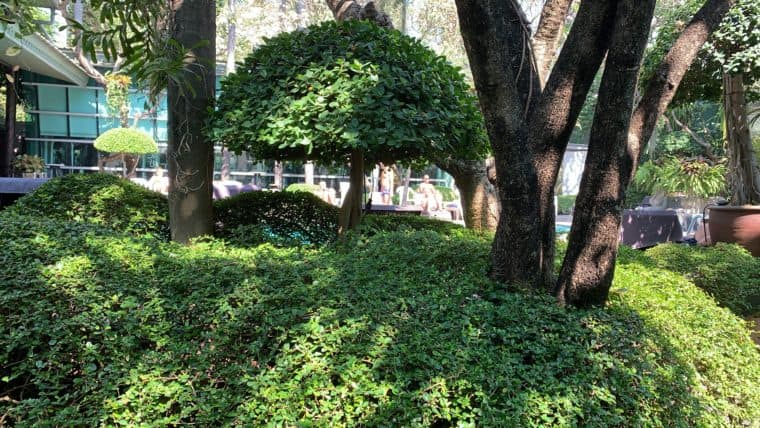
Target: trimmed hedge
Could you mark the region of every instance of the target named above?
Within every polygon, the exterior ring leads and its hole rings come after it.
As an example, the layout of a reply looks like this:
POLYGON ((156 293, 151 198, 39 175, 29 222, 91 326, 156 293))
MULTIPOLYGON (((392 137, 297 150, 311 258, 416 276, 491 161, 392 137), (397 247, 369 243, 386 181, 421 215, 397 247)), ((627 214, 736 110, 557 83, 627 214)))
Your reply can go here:
POLYGON ((152 234, 165 240, 170 240, 168 217, 168 203, 166 197, 129 181, 109 174, 94 173, 96 174, 71 174, 49 180, 33 192, 22 197, 5 210, 14 213, 64 220, 97 224, 109 227, 115 230, 135 235, 152 234))
POLYGON ((254 236, 253 240, 246 241, 245 236, 246 229, 237 229, 241 226, 257 226, 259 231, 249 229, 255 236, 257 233, 270 234, 281 242, 299 241, 308 244, 322 244, 333 241, 337 238, 338 220, 338 208, 325 202, 318 197, 308 192, 266 192, 261 191, 242 193, 229 198, 225 198, 214 202, 216 233, 220 237, 231 238, 235 242, 248 245, 261 241, 254 236))
POLYGON ((316 184, 298 183, 295 183, 288 185, 285 191, 290 192, 305 192, 314 193, 320 191, 320 186, 316 184))
POLYGON ((719 304, 740 315, 760 314, 760 259, 753 257, 746 249, 734 244, 719 243, 710 247, 693 247, 675 244, 661 245, 648 249, 645 253, 655 266, 681 274, 715 298, 719 304))
POLYGON ((760 423, 760 361, 743 323, 682 276, 653 266, 644 253, 622 250, 609 306, 603 309, 581 310, 559 308, 550 297, 510 293, 485 278, 491 241, 471 235, 446 236, 429 231, 381 233, 342 245, 311 249, 262 246, 247 250, 212 240, 189 247, 124 236, 98 226, 1 213, 0 260, 0 397, 0 414, 8 425, 87 426, 101 425, 298 426, 754 426, 760 423))
POLYGON ((573 211, 576 199, 576 195, 557 195, 557 208, 558 214, 567 215, 571 215, 573 211))
POLYGON ((396 215, 368 214, 363 217, 360 226, 360 230, 363 234, 372 235, 385 232, 406 231, 416 231, 429 230, 444 235, 451 235, 456 232, 466 230, 463 226, 454 223, 421 216, 409 215, 396 215))
POLYGON ((107 131, 102 134, 95 139, 94 144, 95 148, 102 151, 114 153, 145 154, 158 152, 158 147, 152 136, 140 130, 132 128, 115 128, 107 131))

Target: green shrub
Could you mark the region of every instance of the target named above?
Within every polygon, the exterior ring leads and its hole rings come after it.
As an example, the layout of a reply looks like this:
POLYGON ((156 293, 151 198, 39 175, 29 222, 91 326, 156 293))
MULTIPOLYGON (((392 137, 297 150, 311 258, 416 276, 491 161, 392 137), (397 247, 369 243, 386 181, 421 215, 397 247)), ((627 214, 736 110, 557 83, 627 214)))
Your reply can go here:
POLYGON ((0 397, 0 414, 10 426, 412 426, 757 426, 760 421, 760 362, 743 323, 683 277, 651 265, 646 254, 622 249, 610 303, 605 309, 581 310, 560 308, 551 297, 510 293, 486 278, 490 239, 466 234, 446 236, 427 230, 376 234, 350 246, 327 246, 316 249, 261 247, 246 249, 211 240, 188 247, 146 238, 131 238, 94 225, 7 214, 0 216, 3 268, 0 272, 0 397))
POLYGON ((465 230, 463 226, 454 223, 421 216, 409 215, 394 215, 370 214, 364 216, 360 229, 363 234, 370 235, 385 232, 404 231, 429 230, 444 235, 451 235, 453 232, 465 230))
POLYGON ((151 136, 140 130, 131 128, 115 128, 107 131, 102 134, 95 139, 94 144, 95 148, 102 151, 113 153, 145 154, 158 152, 157 144, 151 136))
POLYGON ((444 201, 454 201, 458 199, 456 194, 454 190, 452 188, 445 186, 434 186, 437 191, 441 194, 443 202, 444 201))
POLYGON ((149 234, 168 240, 170 235, 168 221, 168 203, 166 197, 129 181, 111 175, 96 173, 98 174, 73 174, 51 179, 31 193, 21 198, 13 205, 5 210, 15 213, 104 225, 119 231, 136 235, 149 234))
POLYGON ((319 191, 320 189, 319 185, 314 184, 300 183, 294 183, 289 185, 288 185, 285 191, 292 192, 305 192, 314 193, 319 191))
POLYGON ((720 243, 711 247, 693 247, 675 244, 659 245, 646 251, 646 255, 658 267, 683 274, 688 279, 714 297, 719 304, 740 315, 760 314, 760 259, 754 257, 745 249, 737 245, 731 244, 720 243))
MULTIPOLYGON (((243 225, 256 225, 264 227, 274 238, 289 241, 293 239, 309 244, 321 244, 333 241, 337 236, 338 208, 327 203, 311 193, 303 192, 245 192, 229 198, 214 201, 215 221, 218 235, 224 237, 232 237, 235 229, 243 225)), ((240 230, 234 234, 236 242, 241 242, 240 230)))
POLYGON ((576 198, 576 195, 557 195, 557 205, 558 214, 566 215, 570 215, 572 214, 576 198))

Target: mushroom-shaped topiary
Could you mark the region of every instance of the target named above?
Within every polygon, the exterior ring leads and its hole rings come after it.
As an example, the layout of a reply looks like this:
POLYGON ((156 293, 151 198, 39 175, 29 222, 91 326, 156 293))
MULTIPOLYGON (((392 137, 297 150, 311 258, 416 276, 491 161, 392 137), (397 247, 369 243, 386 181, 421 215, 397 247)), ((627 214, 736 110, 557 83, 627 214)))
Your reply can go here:
POLYGON ((458 69, 414 39, 394 30, 383 29, 364 21, 334 22, 330 21, 299 31, 281 34, 271 39, 248 56, 236 73, 229 76, 222 82, 222 93, 209 128, 213 139, 238 152, 246 150, 259 159, 317 160, 323 163, 350 163, 351 186, 341 211, 341 231, 357 226, 361 215, 361 200, 364 181, 364 162, 422 161, 449 155, 478 159, 485 155, 488 146, 477 101, 458 69))
POLYGON ((94 144, 96 149, 114 154, 99 161, 99 165, 102 172, 104 163, 111 160, 118 159, 122 161, 124 166, 124 176, 133 176, 139 159, 139 155, 158 152, 158 148, 154 139, 149 135, 139 130, 131 128, 115 128, 107 131, 95 139, 94 144))

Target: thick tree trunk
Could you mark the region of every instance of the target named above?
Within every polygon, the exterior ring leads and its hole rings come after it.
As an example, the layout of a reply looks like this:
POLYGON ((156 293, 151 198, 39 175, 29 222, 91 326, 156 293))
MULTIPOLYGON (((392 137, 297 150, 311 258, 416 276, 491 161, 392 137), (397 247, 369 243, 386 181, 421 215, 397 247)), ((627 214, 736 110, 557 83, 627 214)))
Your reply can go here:
POLYGON ((530 48, 521 11, 514 1, 492 3, 479 0, 456 0, 461 29, 493 152, 498 178, 501 212, 491 252, 490 278, 531 289, 537 287, 541 280, 539 256, 538 223, 537 179, 528 142, 524 118, 533 109, 534 97, 541 93, 530 59, 530 48))
POLYGON ((537 29, 533 36, 533 52, 536 63, 536 68, 539 75, 539 80, 543 86, 548 78, 551 66, 564 25, 567 16, 573 0, 547 0, 544 4, 537 29))
POLYGON ((6 92, 5 115, 5 132, 0 153, 0 177, 12 177, 12 163, 14 155, 13 151, 15 140, 16 108, 17 100, 15 83, 17 80, 18 73, 11 66, 4 69, 6 75, 5 82, 6 92))
POLYGON ((194 91, 182 91, 176 82, 170 81, 168 89, 169 121, 169 135, 167 158, 170 181, 169 196, 170 225, 172 240, 186 244, 192 238, 213 233, 212 190, 213 160, 213 144, 204 135, 203 128, 208 108, 213 105, 215 82, 215 19, 208 19, 215 16, 215 0, 172 0, 173 21, 170 35, 185 48, 194 50, 195 62, 186 64, 180 84, 192 85, 194 91))
POLYGON ((605 304, 614 273, 621 217, 622 201, 634 167, 634 160, 627 149, 628 135, 638 74, 654 9, 655 0, 625 0, 618 3, 613 31, 591 132, 588 156, 576 205, 575 213, 566 256, 562 266, 556 290, 556 294, 560 303, 584 307, 605 304))
POLYGON ((500 204, 495 183, 495 172, 492 158, 487 160, 472 161, 448 159, 436 161, 437 165, 452 176, 459 191, 465 225, 468 229, 496 231, 500 212, 500 204), (493 171, 493 176, 489 176, 489 171, 493 171))
POLYGON ((731 74, 727 73, 723 75, 724 97, 724 109, 726 130, 728 165, 728 185, 731 192, 731 204, 736 205, 753 205, 760 204, 760 173, 752 144, 748 121, 743 78, 741 74, 731 74))
POLYGON ((610 2, 582 2, 573 26, 561 51, 535 110, 529 119, 529 137, 534 155, 533 161, 538 177, 539 224, 541 247, 540 260, 542 267, 542 284, 548 291, 554 287, 555 205, 554 207, 555 186, 569 139, 595 77, 607 51, 608 44, 614 21, 615 6, 610 2))
POLYGON ((351 151, 350 160, 350 168, 349 177, 350 187, 342 203, 339 214, 339 234, 343 235, 349 230, 356 229, 360 223, 362 215, 362 206, 365 180, 364 169, 364 155, 363 150, 355 149, 351 151))

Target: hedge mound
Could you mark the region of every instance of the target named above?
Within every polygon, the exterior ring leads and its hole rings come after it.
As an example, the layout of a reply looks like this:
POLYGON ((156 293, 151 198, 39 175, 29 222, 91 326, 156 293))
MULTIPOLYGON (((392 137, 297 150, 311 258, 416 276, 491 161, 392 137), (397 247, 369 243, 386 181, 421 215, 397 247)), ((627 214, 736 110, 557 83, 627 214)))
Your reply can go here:
POLYGON ((738 315, 747 315, 760 314, 760 259, 754 257, 745 249, 737 245, 720 243, 710 247, 691 247, 673 244, 659 245, 646 251, 646 256, 651 259, 654 265, 660 268, 683 274, 691 281, 715 298, 719 304, 726 307, 738 315))
POLYGON ((170 239, 168 219, 168 203, 166 197, 129 181, 112 175, 96 173, 94 174, 71 174, 49 180, 33 192, 17 200, 14 205, 8 207, 6 211, 19 214, 97 224, 109 227, 115 230, 135 235, 151 234, 166 240, 170 239))
POLYGON ((560 309, 551 298, 509 293, 485 279, 490 240, 470 236, 448 237, 429 231, 382 233, 362 240, 345 252, 341 246, 316 249, 260 247, 242 250, 214 240, 189 247, 123 236, 93 225, 0 214, 0 259, 0 390, 2 423, 19 426, 166 425, 237 426, 753 426, 760 423, 760 362, 742 322, 681 276, 646 264, 640 253, 623 252, 609 306, 603 310, 560 309))
POLYGON ((261 236, 265 239, 268 234, 277 241, 298 242, 309 244, 322 244, 333 241, 337 238, 338 220, 338 208, 327 203, 311 193, 305 192, 266 192, 261 191, 242 193, 229 198, 220 199, 214 202, 216 234, 237 243, 248 245, 262 243, 256 236, 261 236), (250 233, 254 240, 245 236, 250 233))

